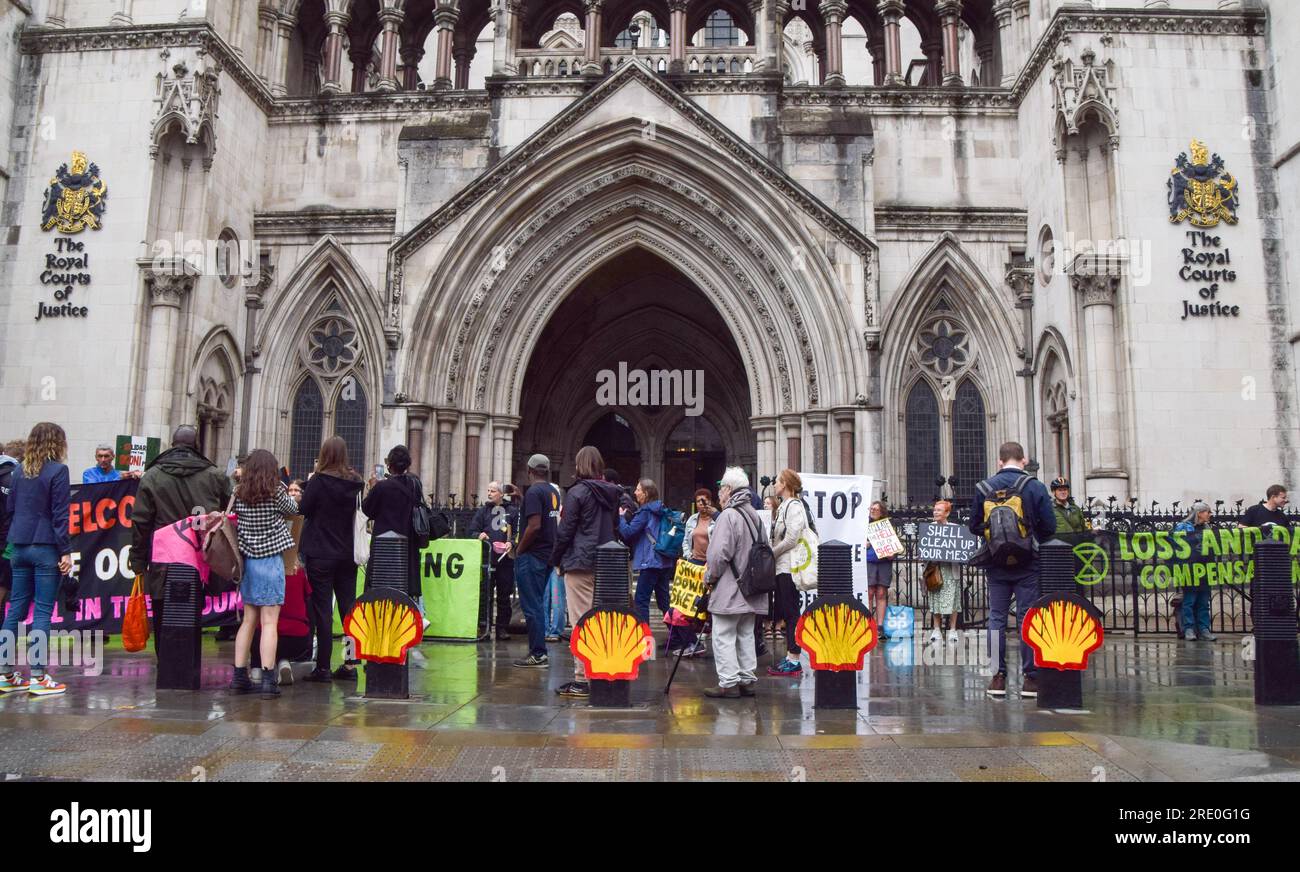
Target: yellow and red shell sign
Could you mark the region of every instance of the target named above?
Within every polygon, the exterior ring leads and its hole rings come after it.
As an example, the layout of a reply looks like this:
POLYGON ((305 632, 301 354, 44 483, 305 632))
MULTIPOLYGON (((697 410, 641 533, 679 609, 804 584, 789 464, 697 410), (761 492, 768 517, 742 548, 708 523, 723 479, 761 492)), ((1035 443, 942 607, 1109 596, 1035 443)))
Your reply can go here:
POLYGON ((650 658, 652 635, 648 624, 640 621, 634 613, 623 609, 598 607, 582 616, 571 633, 570 648, 574 656, 583 663, 588 679, 609 680, 633 680, 637 677, 640 664, 650 658))
POLYGON ((1061 670, 1085 670, 1090 653, 1101 647, 1104 637, 1101 613, 1096 607, 1078 595, 1070 593, 1053 593, 1040 598, 1027 610, 1021 623, 1022 640, 1034 650, 1036 666, 1061 670))
POLYGON ((359 597, 353 609, 343 620, 343 632, 354 641, 357 655, 360 659, 371 662, 398 664, 405 662, 407 651, 421 641, 423 630, 422 617, 415 603, 404 592, 386 588, 373 588, 359 597))
POLYGON ((818 598, 800 618, 796 630, 796 639, 800 647, 809 653, 812 669, 835 671, 857 671, 862 670, 866 654, 875 647, 879 639, 878 626, 869 612, 856 598, 832 596, 818 598))

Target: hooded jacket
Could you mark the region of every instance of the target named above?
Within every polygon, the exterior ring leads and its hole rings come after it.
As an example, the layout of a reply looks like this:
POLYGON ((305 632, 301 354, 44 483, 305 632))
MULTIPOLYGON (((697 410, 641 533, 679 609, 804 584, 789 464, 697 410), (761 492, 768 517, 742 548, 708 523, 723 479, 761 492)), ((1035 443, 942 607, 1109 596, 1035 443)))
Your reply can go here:
POLYGON ((615 540, 620 490, 619 486, 597 479, 579 479, 566 493, 550 563, 563 571, 595 572, 596 547, 615 540))
POLYGON ((316 560, 353 560, 353 534, 357 497, 363 485, 360 479, 348 479, 321 472, 311 476, 305 484, 299 509, 304 517, 304 525, 299 553, 305 558, 316 560))
POLYGON ((764 534, 759 514, 752 506, 750 488, 739 488, 732 493, 727 505, 717 516, 710 538, 706 562, 706 581, 714 587, 709 599, 709 612, 721 615, 750 614, 766 614, 767 593, 759 593, 749 598, 743 596, 738 585, 738 578, 746 571, 751 546, 764 534))
POLYGON ((4 549, 7 542, 7 535, 11 519, 6 506, 8 494, 11 488, 12 478, 20 462, 15 458, 0 452, 0 552, 4 549))
POLYGON ((644 503, 630 521, 619 520, 618 533, 624 543, 633 549, 633 570, 665 568, 673 563, 673 559, 664 557, 654 550, 655 544, 654 538, 658 535, 660 520, 664 511, 664 504, 660 499, 644 503))
MULTIPOLYGON (((154 531, 192 514, 196 508, 209 512, 226 510, 232 491, 232 481, 210 461, 189 446, 176 446, 160 454, 149 464, 140 480, 132 513, 132 543, 130 549, 130 567, 137 572, 143 572, 150 566, 154 531)), ((147 580, 148 592, 156 601, 162 598, 164 577, 162 572, 150 572, 147 580)))

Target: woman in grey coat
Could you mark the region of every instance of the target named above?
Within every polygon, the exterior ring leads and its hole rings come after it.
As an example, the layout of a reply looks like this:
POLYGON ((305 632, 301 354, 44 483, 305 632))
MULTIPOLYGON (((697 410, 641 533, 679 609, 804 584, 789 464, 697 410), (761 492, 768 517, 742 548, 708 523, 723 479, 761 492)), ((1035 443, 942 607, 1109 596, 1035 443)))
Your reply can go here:
POLYGON ((752 494, 746 473, 738 467, 728 467, 720 481, 719 502, 723 508, 717 517, 710 537, 706 560, 706 582, 710 591, 709 611, 712 616, 714 655, 719 687, 707 689, 704 695, 715 698, 736 698, 755 695, 757 660, 753 628, 756 614, 766 613, 767 594, 757 594, 748 598, 742 595, 737 581, 747 568, 750 548, 763 534, 763 527, 757 512, 752 505, 752 494))

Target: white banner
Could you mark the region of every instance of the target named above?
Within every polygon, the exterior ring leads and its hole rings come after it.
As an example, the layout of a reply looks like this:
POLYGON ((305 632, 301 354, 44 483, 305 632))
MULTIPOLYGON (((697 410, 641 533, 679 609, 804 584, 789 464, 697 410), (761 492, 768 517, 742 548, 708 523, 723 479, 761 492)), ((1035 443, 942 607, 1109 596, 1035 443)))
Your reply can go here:
MULTIPOLYGON (((867 475, 854 475, 850 476, 800 473, 804 491, 803 495, 811 510, 821 544, 835 539, 852 546, 854 593, 860 601, 866 602, 867 582, 867 569, 865 555, 869 507, 874 498, 874 477, 867 475)), ((801 593, 801 609, 807 607, 813 594, 801 593)))

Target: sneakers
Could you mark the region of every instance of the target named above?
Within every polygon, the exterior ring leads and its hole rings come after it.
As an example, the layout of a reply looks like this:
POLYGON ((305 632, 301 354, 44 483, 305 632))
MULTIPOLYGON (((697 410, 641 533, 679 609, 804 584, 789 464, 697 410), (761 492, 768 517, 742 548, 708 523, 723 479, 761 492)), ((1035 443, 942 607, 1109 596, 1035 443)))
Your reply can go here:
POLYGON ((947 645, 956 645, 960 642, 960 637, 957 630, 949 630, 947 634, 947 645))
POLYGON ((281 661, 277 664, 276 671, 279 685, 291 685, 294 683, 293 670, 290 662, 286 659, 281 661))
POLYGON ((235 667, 233 675, 228 688, 231 693, 239 694, 243 694, 252 692, 252 684, 247 667, 235 667))
POLYGON ((930 632, 929 639, 929 643, 933 645, 942 642, 943 636, 940 630, 935 629, 930 632))
POLYGON ((586 699, 590 697, 590 685, 585 682, 572 681, 562 686, 556 690, 557 695, 568 698, 586 699))
POLYGON ((1023 677, 1020 693, 1021 697, 1037 697, 1038 693, 1038 685, 1035 677, 1027 675, 1023 677))
POLYGON ((15 670, 9 673, 0 675, 0 693, 4 694, 21 691, 26 691, 28 688, 28 681, 23 676, 21 672, 15 670))
POLYGON ((538 655, 531 654, 525 658, 513 662, 514 667, 527 668, 545 668, 549 666, 549 659, 546 654, 538 655))
POLYGON ((1184 640, 1189 641, 1196 641, 1197 638, 1195 630, 1191 629, 1184 630, 1183 636, 1184 640))
POLYGON ((769 667, 767 671, 769 675, 781 677, 796 677, 802 674, 801 662, 784 659, 779 664, 769 667))
POLYGON ((1206 630, 1199 633, 1199 639, 1203 641, 1208 641, 1212 642, 1217 641, 1217 636, 1208 630, 1206 630))
POLYGON ((45 673, 40 679, 33 678, 28 682, 27 689, 30 694, 37 696, 42 696, 62 694, 66 691, 66 686, 58 682, 49 674, 45 673))
POLYGON ((986 691, 989 695, 997 697, 1003 697, 1006 693, 1006 676, 1002 673, 996 673, 993 677, 988 686, 986 691))
POLYGON ((740 699, 741 695, 741 689, 736 686, 728 687, 715 686, 704 689, 704 696, 711 698, 740 699))
POLYGON ((697 639, 694 643, 688 645, 683 653, 683 658, 694 658, 707 656, 708 653, 707 646, 702 640, 697 639))

